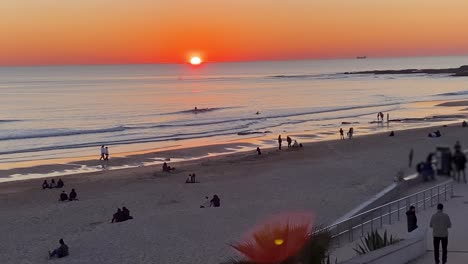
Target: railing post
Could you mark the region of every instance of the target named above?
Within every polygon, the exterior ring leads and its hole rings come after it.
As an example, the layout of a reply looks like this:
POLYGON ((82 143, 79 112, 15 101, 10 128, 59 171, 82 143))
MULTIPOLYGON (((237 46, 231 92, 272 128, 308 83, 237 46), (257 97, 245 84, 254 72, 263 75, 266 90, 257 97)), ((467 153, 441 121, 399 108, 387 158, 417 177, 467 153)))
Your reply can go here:
POLYGON ((426 197, 425 192, 427 191, 423 191, 423 207, 424 211, 426 208, 426 204, 425 203, 426 197))
POLYGON ((450 182, 451 190, 451 199, 454 195, 452 194, 454 194, 453 187, 453 182, 454 181, 450 182))
POLYGON ((383 225, 383 214, 382 210, 383 212, 383 207, 381 207, 379 211, 380 211, 380 226, 382 229, 383 225))
POLYGON ((392 214, 392 209, 391 211, 392 205, 393 204, 389 204, 389 225, 393 224, 392 223, 392 218, 391 220, 392 214))
POLYGON ((400 220, 400 200, 398 200, 398 202, 397 207, 398 205, 397 212, 397 218, 399 222, 400 220))
POLYGON ((430 191, 430 205, 432 208, 433 204, 433 188, 431 188, 430 191))
POLYGON ((438 184, 437 189, 437 202, 439 205, 440 201, 440 187, 438 184))
POLYGON ((447 184, 444 184, 444 200, 447 201, 447 184))

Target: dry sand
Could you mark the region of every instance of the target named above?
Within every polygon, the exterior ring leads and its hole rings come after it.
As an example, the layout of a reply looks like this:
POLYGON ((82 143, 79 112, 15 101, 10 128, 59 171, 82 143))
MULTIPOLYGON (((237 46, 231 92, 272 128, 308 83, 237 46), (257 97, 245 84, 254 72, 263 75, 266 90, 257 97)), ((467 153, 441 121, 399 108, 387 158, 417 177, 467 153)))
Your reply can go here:
POLYGON ((46 251, 56 247, 59 239, 63 238, 70 248, 70 256, 52 263, 218 263, 236 254, 227 244, 238 239, 259 221, 275 213, 291 211, 306 211, 315 213, 317 223, 328 224, 344 214, 390 184, 399 169, 405 169, 406 174, 414 171, 407 169, 409 148, 415 148, 415 162, 425 159, 428 152, 441 145, 453 146, 457 139, 468 145, 468 129, 458 125, 445 128, 438 127, 443 136, 439 138, 428 138, 426 134, 437 128, 431 128, 397 131, 395 137, 387 137, 388 133, 357 137, 352 140, 318 142, 308 144, 301 150, 269 150, 259 157, 252 153, 243 153, 175 164, 178 172, 168 175, 159 172, 160 167, 145 167, 126 170, 108 171, 64 177, 67 193, 73 188, 77 190, 80 201, 62 203, 57 201, 60 190, 40 190, 42 179, 13 182, 0 184, 0 232, 3 236, 0 242, 0 263, 48 263, 46 251), (121 206, 127 206, 135 218, 127 222, 110 224, 112 214, 121 206), (204 196, 217 194, 221 197, 222 208, 198 208, 204 196), (195 171, 199 184, 185 184, 186 175, 195 171))

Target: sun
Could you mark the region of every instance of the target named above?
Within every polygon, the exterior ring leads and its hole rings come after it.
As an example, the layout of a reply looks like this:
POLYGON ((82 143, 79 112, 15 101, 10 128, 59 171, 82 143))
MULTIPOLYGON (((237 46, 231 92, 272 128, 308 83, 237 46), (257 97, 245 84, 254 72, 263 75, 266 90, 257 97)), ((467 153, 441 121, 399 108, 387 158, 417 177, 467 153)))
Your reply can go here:
POLYGON ((200 65, 202 62, 201 58, 196 56, 195 56, 190 59, 190 63, 193 65, 200 65))

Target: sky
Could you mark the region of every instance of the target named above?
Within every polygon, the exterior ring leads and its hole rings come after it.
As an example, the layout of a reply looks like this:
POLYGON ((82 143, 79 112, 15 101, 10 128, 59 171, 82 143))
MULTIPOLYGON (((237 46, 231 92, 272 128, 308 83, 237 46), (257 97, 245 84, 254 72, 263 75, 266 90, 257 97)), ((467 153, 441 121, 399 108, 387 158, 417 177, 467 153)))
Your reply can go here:
POLYGON ((53 0, 1 0, 0 5, 0 65, 100 64, 135 63, 185 63, 193 56, 200 56, 204 61, 213 62, 345 58, 366 55, 370 57, 464 55, 468 54, 468 0, 290 0, 286 1, 270 0, 90 0, 73 1, 53 0))

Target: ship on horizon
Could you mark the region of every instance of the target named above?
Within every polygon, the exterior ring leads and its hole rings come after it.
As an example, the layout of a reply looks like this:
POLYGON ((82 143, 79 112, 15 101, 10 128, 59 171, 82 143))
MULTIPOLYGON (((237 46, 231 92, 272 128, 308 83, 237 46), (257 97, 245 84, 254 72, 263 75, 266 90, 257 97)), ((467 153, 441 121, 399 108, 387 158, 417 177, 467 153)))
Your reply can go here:
POLYGON ((356 59, 367 59, 367 56, 357 56, 356 59))

